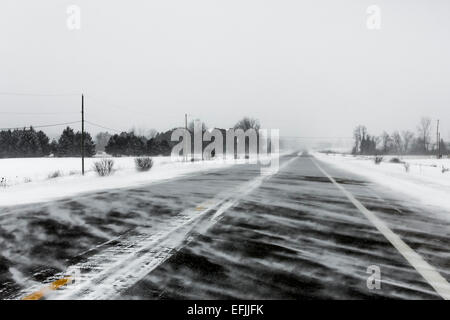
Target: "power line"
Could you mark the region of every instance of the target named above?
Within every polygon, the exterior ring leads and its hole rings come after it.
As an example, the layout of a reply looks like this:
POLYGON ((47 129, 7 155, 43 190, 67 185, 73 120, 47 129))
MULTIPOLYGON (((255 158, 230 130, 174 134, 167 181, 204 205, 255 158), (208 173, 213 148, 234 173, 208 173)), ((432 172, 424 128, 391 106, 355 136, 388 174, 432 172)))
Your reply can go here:
POLYGON ((325 137, 303 136, 280 136, 280 138, 297 139, 353 139, 353 137, 325 137))
POLYGON ((92 122, 87 120, 85 120, 85 122, 91 125, 101 128, 108 130, 114 131, 120 133, 125 131, 123 130, 119 130, 112 128, 108 127, 98 124, 92 122))
POLYGON ((10 92, 0 92, 0 95, 5 96, 36 96, 51 97, 70 96, 79 96, 79 93, 52 93, 54 94, 48 93, 28 93, 10 92))
POLYGON ((0 112, 0 114, 19 115, 50 115, 67 114, 79 114, 79 112, 0 112))
MULTIPOLYGON (((133 115, 137 114, 146 115, 144 116, 154 117, 154 114, 147 113, 147 112, 134 109, 129 109, 131 108, 123 106, 115 103, 112 103, 96 96, 89 94, 90 95, 85 95, 85 96, 106 106, 111 107, 120 111, 124 113, 133 114, 133 115)), ((178 118, 180 116, 177 114, 167 114, 166 112, 165 116, 169 116, 174 118, 178 118)), ((162 112, 158 112, 159 116, 160 115, 164 114, 162 112)), ((196 115, 188 114, 190 116, 194 116, 196 115)))
POLYGON ((81 127, 82 132, 81 137, 81 146, 82 164, 82 173, 83 177, 85 173, 85 160, 84 162, 85 154, 84 135, 85 135, 84 130, 84 121, 85 123, 84 114, 84 96, 82 93, 81 98, 81 120, 82 118, 81 127))
POLYGON ((7 130, 18 130, 31 127, 36 128, 54 127, 56 126, 67 125, 72 124, 79 123, 82 121, 74 121, 70 122, 61 123, 53 124, 49 124, 32 126, 10 127, 12 128, 0 128, 0 130, 4 131, 7 130))
POLYGON ((142 114, 143 115, 150 116, 150 114, 141 111, 129 110, 130 109, 119 105, 108 102, 104 100, 91 95, 88 95, 86 96, 102 104, 113 108, 123 112, 126 113, 142 114))

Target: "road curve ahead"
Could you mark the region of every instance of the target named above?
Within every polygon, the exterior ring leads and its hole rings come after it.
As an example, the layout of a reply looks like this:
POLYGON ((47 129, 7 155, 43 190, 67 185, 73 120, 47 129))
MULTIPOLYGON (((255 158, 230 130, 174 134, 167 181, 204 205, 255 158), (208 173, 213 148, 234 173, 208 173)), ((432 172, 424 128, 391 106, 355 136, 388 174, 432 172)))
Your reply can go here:
POLYGON ((272 175, 261 175, 258 165, 240 165, 143 187, 106 191, 38 205, 2 208, 0 231, 1 244, 0 267, 0 298, 18 299, 328 299, 440 299, 449 297, 449 254, 446 245, 449 240, 449 223, 444 214, 414 201, 391 193, 348 172, 341 171, 311 157, 293 155, 281 157, 280 170, 272 175))

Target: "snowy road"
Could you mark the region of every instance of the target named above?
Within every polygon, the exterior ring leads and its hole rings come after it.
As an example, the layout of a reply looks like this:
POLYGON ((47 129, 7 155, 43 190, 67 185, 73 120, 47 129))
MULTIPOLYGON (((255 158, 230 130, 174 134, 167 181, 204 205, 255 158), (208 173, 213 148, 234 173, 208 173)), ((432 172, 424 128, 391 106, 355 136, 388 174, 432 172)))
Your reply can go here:
POLYGON ((222 298, 255 299, 362 299, 369 298, 436 299, 446 298, 450 276, 450 257, 447 245, 450 239, 450 221, 444 218, 447 214, 381 188, 354 175, 308 157, 292 155, 281 158, 281 171, 271 176, 261 176, 258 165, 241 165, 180 178, 144 187, 110 190, 47 203, 0 208, 0 298, 61 299, 218 299, 222 298), (381 273, 381 289, 367 287, 368 267, 378 267, 381 273), (383 224, 383 229, 362 211, 358 203, 383 224))

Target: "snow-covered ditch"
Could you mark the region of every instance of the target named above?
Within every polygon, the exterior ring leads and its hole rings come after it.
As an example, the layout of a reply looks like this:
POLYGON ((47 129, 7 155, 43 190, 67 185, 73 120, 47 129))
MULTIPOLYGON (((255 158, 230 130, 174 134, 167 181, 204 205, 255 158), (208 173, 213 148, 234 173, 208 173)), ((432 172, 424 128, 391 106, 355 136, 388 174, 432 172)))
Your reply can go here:
POLYGON ((194 172, 223 168, 233 164, 233 161, 173 162, 170 157, 153 157, 154 164, 152 169, 147 172, 140 172, 136 171, 133 157, 113 158, 115 171, 113 175, 105 177, 99 177, 93 169, 93 163, 101 160, 97 158, 85 158, 85 176, 81 176, 81 158, 30 158, 0 159, 0 207, 4 206, 47 201, 91 191, 137 186, 174 178, 194 172), (51 177, 58 170, 57 177, 51 177))
POLYGON ((314 153, 315 157, 320 160, 344 170, 360 175, 380 185, 395 191, 411 196, 425 204, 436 206, 450 210, 450 171, 442 170, 450 167, 450 159, 446 158, 442 159, 438 159, 431 157, 421 156, 413 156, 395 157, 410 165, 408 172, 403 163, 391 163, 390 160, 395 156, 384 157, 382 162, 377 165, 374 161, 374 157, 333 154, 314 153))

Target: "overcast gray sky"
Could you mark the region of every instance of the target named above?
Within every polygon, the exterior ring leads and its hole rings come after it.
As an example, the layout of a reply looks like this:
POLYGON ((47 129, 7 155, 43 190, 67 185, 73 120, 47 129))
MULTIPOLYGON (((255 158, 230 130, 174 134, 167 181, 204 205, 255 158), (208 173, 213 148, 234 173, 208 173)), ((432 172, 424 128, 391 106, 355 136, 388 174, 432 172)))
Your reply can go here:
MULTIPOLYGON (((442 119, 443 137, 450 138, 450 1, 402 0, 378 1, 350 0, 164 0, 120 1, 2 0, 0 7, 0 93, 86 93, 86 117, 90 121, 121 130, 136 126, 165 130, 183 124, 185 111, 192 117, 204 119, 208 126, 230 127, 241 117, 247 115, 259 118, 264 128, 280 128, 281 135, 312 136, 351 136, 354 125, 365 124, 373 134, 398 129, 415 129, 421 115, 442 119), (366 27, 367 7, 374 4, 381 8, 381 30, 370 30, 366 27), (69 30, 66 25, 68 5, 77 4, 81 10, 81 30, 69 30)), ((0 95, 0 127, 47 124, 77 120, 80 103, 79 96, 44 97, 0 95), (31 115, 12 113, 65 113, 31 115)))

